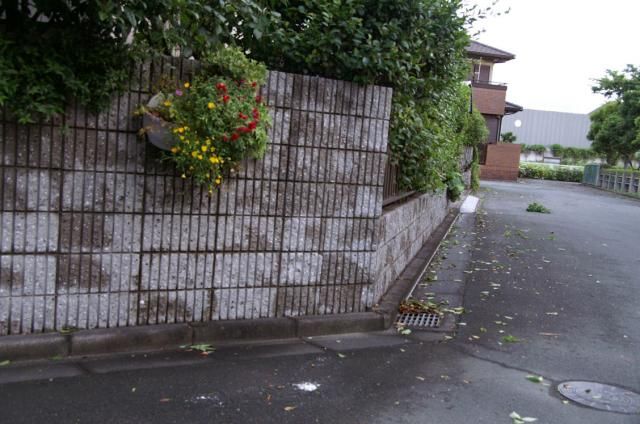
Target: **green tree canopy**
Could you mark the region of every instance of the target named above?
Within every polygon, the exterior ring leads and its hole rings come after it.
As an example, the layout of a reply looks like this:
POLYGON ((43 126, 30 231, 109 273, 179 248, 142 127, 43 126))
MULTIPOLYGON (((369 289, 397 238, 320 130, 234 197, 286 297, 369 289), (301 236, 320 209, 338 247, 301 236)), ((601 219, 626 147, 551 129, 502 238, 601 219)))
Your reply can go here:
POLYGON ((631 164, 632 160, 640 149, 640 69, 632 65, 628 65, 623 71, 608 70, 605 77, 599 79, 593 89, 594 93, 600 93, 612 100, 591 114, 592 123, 587 138, 592 141, 592 148, 597 152, 606 155, 609 163, 616 162, 619 158, 623 160, 626 166, 631 164))

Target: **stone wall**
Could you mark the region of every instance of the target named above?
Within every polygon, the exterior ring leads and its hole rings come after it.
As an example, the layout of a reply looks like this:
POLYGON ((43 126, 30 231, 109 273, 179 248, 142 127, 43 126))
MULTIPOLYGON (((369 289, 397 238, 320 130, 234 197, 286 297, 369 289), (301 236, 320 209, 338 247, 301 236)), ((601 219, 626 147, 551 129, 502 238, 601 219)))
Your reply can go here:
POLYGON ((432 194, 420 194, 403 203, 385 209, 377 225, 379 244, 376 254, 375 271, 377 275, 373 298, 377 300, 383 295, 429 238, 432 233, 448 214, 449 206, 445 192, 432 194))
MULTIPOLYGON (((162 74, 181 82, 190 78, 194 63, 163 60, 132 69, 130 90, 114 99, 109 110, 96 116, 71 106, 63 116, 45 124, 20 126, 4 113, 0 127, 0 188, 1 212, 0 253, 0 335, 51 331, 70 327, 89 328, 364 311, 377 299, 377 239, 382 211, 382 191, 392 89, 275 72, 271 72, 263 93, 272 113, 271 143, 265 159, 247 162, 238 176, 227 180, 219 192, 210 195, 180 178, 168 164, 159 162, 160 152, 136 135, 141 123, 131 115, 136 107, 146 102, 162 74)), ((432 225, 414 215, 428 202, 441 201, 423 197, 409 215, 422 229, 432 225)), ((422 239, 396 235, 407 256, 422 239)), ((384 240, 393 244, 393 230, 389 224, 384 240)))

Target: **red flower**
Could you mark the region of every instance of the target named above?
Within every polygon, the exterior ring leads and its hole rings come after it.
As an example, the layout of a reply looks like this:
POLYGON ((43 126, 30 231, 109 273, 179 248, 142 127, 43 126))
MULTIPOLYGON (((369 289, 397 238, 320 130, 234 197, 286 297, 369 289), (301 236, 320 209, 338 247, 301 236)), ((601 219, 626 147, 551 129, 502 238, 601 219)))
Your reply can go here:
POLYGON ((224 95, 223 98, 223 102, 226 103, 230 100, 230 96, 226 95, 224 95))
POLYGON ((259 120, 260 116, 260 113, 258 109, 256 108, 255 107, 252 111, 252 115, 255 120, 259 120))
POLYGON ((257 84, 255 81, 251 83, 252 88, 253 87, 256 87, 257 85, 257 84))
POLYGON ((231 139, 232 141, 236 141, 239 137, 239 134, 238 134, 234 132, 233 134, 232 132, 231 139))
POLYGON ((222 137, 223 141, 225 141, 225 142, 229 140, 229 138, 225 133, 222 137))
POLYGON ((221 91, 226 92, 227 89, 225 84, 221 82, 216 85, 216 88, 221 91))
POLYGON ((262 101, 262 97, 259 95, 255 97, 255 101, 258 103, 261 103, 262 101))
POLYGON ((249 130, 255 130, 257 126, 257 122, 255 121, 251 121, 248 125, 249 130))
POLYGON ((244 114, 241 112, 240 111, 238 115, 240 119, 244 120, 248 119, 248 116, 244 114))

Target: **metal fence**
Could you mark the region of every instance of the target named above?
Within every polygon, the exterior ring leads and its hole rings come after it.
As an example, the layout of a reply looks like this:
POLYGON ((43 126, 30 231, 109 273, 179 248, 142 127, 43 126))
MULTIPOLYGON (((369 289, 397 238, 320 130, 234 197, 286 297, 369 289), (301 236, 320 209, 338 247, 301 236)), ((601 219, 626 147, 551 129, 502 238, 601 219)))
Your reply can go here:
POLYGON ((383 194, 383 206, 387 206, 401 201, 411 196, 417 192, 415 191, 409 191, 401 190, 398 182, 399 172, 399 166, 392 164, 388 159, 385 168, 383 194))

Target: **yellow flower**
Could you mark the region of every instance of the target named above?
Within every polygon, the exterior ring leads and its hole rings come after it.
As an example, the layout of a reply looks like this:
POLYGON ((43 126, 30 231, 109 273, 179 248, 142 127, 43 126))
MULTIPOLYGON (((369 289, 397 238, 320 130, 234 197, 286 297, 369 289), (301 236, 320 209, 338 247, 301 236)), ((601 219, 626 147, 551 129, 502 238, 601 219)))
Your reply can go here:
POLYGON ((206 139, 206 144, 208 147, 211 143, 211 140, 210 139, 206 139))
POLYGON ((186 89, 190 88, 190 84, 189 82, 185 82, 184 84, 184 88, 188 88, 186 89))
POLYGON ((208 146, 205 145, 201 146, 201 148, 202 152, 206 152, 208 150, 208 146))
POLYGON ((214 102, 209 102, 207 106, 209 110, 210 109, 211 110, 215 108, 216 106, 214 102))
POLYGON ((192 151, 191 154, 193 158, 196 158, 198 156, 198 152, 196 151, 192 151))
POLYGON ((203 155, 198 155, 198 159, 201 160, 203 159, 203 155))
POLYGON ((171 102, 169 100, 165 100, 163 104, 166 108, 167 107, 171 106, 171 102))
POLYGON ((183 136, 179 136, 179 138, 181 141, 185 141, 185 137, 183 136))
POLYGON ((181 178, 185 179, 186 177, 187 176, 183 173, 181 176, 181 178))
POLYGON ((171 148, 171 152, 175 154, 176 153, 180 150, 178 148, 174 146, 174 147, 171 148))
POLYGON ((181 127, 177 129, 178 132, 182 134, 183 132, 184 134, 185 128, 183 127, 181 127))
POLYGON ((212 155, 209 159, 212 164, 215 164, 219 162, 217 157, 213 156, 212 155))
POLYGON ((218 178, 216 178, 215 182, 218 186, 221 182, 221 178, 219 176, 218 178))

